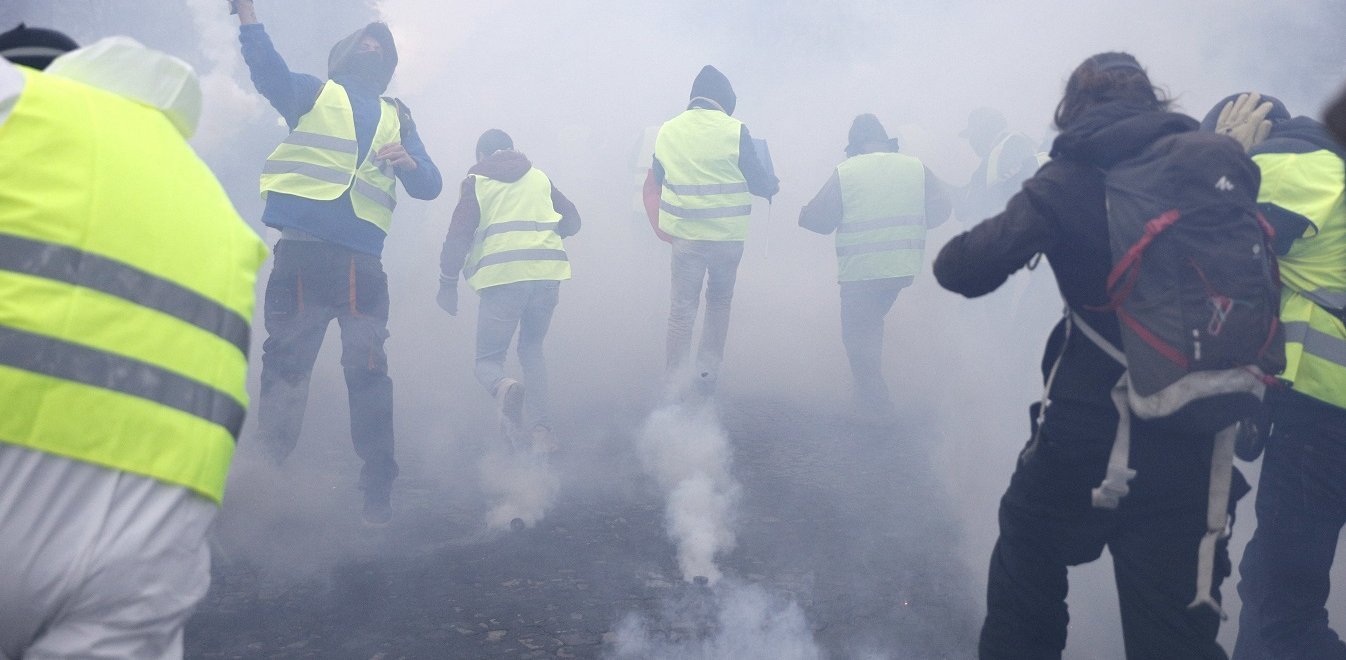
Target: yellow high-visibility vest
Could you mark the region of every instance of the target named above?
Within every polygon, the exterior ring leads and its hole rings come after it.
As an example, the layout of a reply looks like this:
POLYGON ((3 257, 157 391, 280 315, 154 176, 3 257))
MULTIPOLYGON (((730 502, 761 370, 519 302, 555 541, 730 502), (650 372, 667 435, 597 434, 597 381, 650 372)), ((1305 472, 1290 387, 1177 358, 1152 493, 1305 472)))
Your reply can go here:
POLYGON ((1278 260, 1281 278, 1285 286, 1282 291, 1281 319, 1285 328, 1287 366, 1281 377, 1293 383, 1294 390, 1346 409, 1346 326, 1327 309, 1346 309, 1346 170, 1340 157, 1326 149, 1304 153, 1263 153, 1252 156, 1263 174, 1258 203, 1274 204, 1307 218, 1314 225, 1293 243, 1288 253, 1278 260))
POLYGON ((0 441, 181 485, 217 502, 221 500, 230 462, 247 404, 245 385, 256 272, 266 255, 265 245, 237 214, 223 189, 165 116, 153 108, 79 83, 24 69, 25 88, 0 132, 0 441))
POLYGON ((836 169, 841 188, 843 216, 835 235, 839 282, 844 282, 913 276, 920 270, 926 231, 925 204, 925 169, 919 159, 898 153, 886 152, 857 155, 842 162, 836 169))
POLYGON ((489 287, 524 281, 571 279, 571 269, 561 238, 557 232, 561 214, 556 211, 552 202, 552 183, 546 175, 536 168, 532 168, 515 182, 504 182, 479 175, 472 175, 481 217, 464 270, 469 285, 476 291, 489 287))
POLYGON ((689 240, 746 241, 748 222, 752 207, 746 180, 738 165, 742 123, 719 110, 694 108, 685 111, 662 125, 655 142, 655 156, 663 167, 665 176, 660 201, 659 228, 671 236, 689 240))
POLYGON ((263 198, 269 192, 278 192, 316 200, 331 200, 339 198, 349 189, 353 210, 358 217, 377 226, 386 233, 389 229, 397 202, 395 172, 390 164, 377 165, 372 158, 382 147, 401 141, 401 126, 396 104, 386 98, 380 100, 381 116, 370 148, 366 154, 359 154, 353 112, 346 90, 339 84, 330 80, 325 83, 311 110, 302 116, 298 124, 266 160, 260 182, 263 198))

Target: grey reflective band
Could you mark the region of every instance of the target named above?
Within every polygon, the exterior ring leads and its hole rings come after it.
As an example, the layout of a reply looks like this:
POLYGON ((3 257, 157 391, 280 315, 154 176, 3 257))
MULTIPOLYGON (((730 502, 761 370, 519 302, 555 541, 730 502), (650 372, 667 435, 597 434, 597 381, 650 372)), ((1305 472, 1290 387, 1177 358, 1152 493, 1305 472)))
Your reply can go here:
POLYGON ((1303 345, 1304 352, 1333 363, 1339 366, 1346 367, 1346 340, 1341 339, 1313 328, 1307 322, 1297 321, 1285 323, 1285 337, 1287 342, 1299 343, 1303 345))
POLYGON ((1317 290, 1304 292, 1303 295, 1319 305, 1335 310, 1339 310, 1346 309, 1346 291, 1337 291, 1326 289, 1319 289, 1317 290))
POLYGON ((673 184, 666 182, 662 185, 672 193, 682 195, 710 195, 744 193, 750 191, 746 182, 736 183, 706 184, 673 184))
POLYGON ((286 144, 344 152, 355 153, 359 147, 356 140, 303 131, 294 131, 282 142, 286 144))
POLYGON ((353 185, 354 191, 373 201, 380 206, 384 207, 390 211, 394 210, 397 203, 396 198, 385 191, 370 183, 357 177, 353 185))
POLYGON ((67 246, 0 233, 0 270, 53 280, 98 291, 171 316, 211 333, 230 343, 246 356, 250 338, 249 321, 224 305, 171 281, 149 273, 122 262, 67 246))
POLYGON ((352 178, 352 173, 344 170, 338 170, 314 164, 295 161, 275 160, 267 160, 264 166, 262 174, 299 174, 330 183, 341 184, 349 184, 352 178))
POLYGON ((837 233, 853 233, 885 228, 919 225, 923 225, 925 220, 920 216, 897 216, 857 222, 844 222, 837 228, 837 233))
POLYGON ((487 226, 484 231, 479 232, 479 239, 510 232, 527 232, 556 231, 559 226, 559 222, 545 222, 525 220, 512 220, 514 221, 495 222, 487 226))
MULTIPOLYGON (((0 325, 0 364, 20 370, 116 392, 154 402, 186 413, 225 428, 236 442, 245 416, 245 408, 229 395, 202 383, 148 363, 112 353, 0 325)), ((69 411, 70 414, 83 414, 87 411, 69 411)))
POLYGON ((506 263, 522 261, 569 261, 566 252, 560 249, 533 248, 535 249, 527 249, 511 250, 492 253, 483 257, 476 263, 471 265, 471 272, 466 274, 470 278, 485 267, 506 263))
POLYGON ((750 215, 752 208, 751 204, 745 205, 699 209, 687 209, 673 205, 666 201, 661 200, 660 206, 661 210, 684 219, 697 220, 702 220, 746 216, 750 215))
POLYGON ((837 246, 836 255, 840 257, 877 252, 892 251, 912 249, 923 249, 925 243, 924 239, 904 239, 906 240, 889 241, 877 243, 867 243, 845 246, 837 246))
POLYGON ((20 46, 0 51, 0 56, 9 59, 17 57, 58 57, 65 54, 67 50, 58 48, 42 46, 20 46))

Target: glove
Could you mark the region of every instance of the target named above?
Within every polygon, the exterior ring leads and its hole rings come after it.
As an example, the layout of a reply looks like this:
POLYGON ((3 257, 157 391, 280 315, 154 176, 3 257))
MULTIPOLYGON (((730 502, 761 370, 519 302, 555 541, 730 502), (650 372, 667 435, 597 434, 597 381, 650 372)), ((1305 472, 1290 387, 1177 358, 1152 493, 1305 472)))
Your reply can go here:
POLYGON ((440 285, 436 300, 439 307, 452 316, 456 316, 458 309, 457 278, 450 279, 441 276, 440 281, 440 285))
POLYGON ((1241 94, 1234 100, 1227 103, 1221 111, 1216 124, 1216 132, 1233 138, 1241 144, 1246 152, 1265 140, 1270 131, 1272 124, 1266 117, 1274 106, 1270 101, 1262 102, 1260 93, 1252 92, 1241 94))

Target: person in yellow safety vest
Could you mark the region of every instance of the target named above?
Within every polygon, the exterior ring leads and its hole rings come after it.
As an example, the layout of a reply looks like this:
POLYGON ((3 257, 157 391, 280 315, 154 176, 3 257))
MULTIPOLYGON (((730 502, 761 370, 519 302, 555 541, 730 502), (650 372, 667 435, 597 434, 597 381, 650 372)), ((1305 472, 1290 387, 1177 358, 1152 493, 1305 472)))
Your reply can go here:
POLYGON ((950 216, 951 204, 945 185, 918 159, 898 152, 897 138, 890 138, 875 114, 862 114, 855 118, 849 132, 846 157, 811 202, 800 211, 799 226, 821 234, 835 233, 841 303, 842 337, 852 372, 856 412, 866 418, 884 421, 892 419, 893 403, 881 369, 884 320, 901 290, 911 284, 922 266, 926 229, 943 223, 950 216))
POLYGON ((336 319, 341 329, 342 363, 349 396, 352 442, 363 463, 359 483, 364 499, 362 517, 369 526, 382 526, 391 519, 390 493, 398 468, 394 455, 392 387, 384 346, 388 333, 389 297, 381 254, 397 201, 398 180, 412 198, 432 200, 442 191, 441 175, 424 148, 408 109, 397 99, 382 97, 399 61, 392 34, 383 23, 372 23, 338 42, 330 51, 327 80, 291 72, 257 19, 252 0, 233 0, 239 16, 241 49, 256 87, 284 118, 291 131, 263 165, 260 188, 266 202, 262 223, 281 231, 265 293, 264 316, 268 337, 263 346, 258 435, 262 449, 279 465, 296 446, 302 425, 312 368, 331 320, 336 319))
POLYGON ((1286 336, 1287 367, 1281 376, 1288 387, 1267 392, 1272 430, 1266 442, 1256 502, 1257 526, 1243 554, 1238 588, 1243 604, 1233 659, 1292 658, 1346 658, 1346 645, 1330 627, 1326 605, 1331 582, 1330 573, 1340 531, 1346 523, 1346 324, 1346 150, 1332 140, 1322 123, 1307 117, 1293 117, 1278 99, 1250 93, 1228 96, 1209 112, 1202 127, 1239 139, 1261 171, 1258 204, 1274 230, 1282 288, 1281 314, 1286 336))
POLYGON ((672 245, 672 289, 667 338, 667 368, 670 378, 681 379, 685 370, 692 369, 696 391, 705 396, 714 392, 726 342, 732 296, 752 208, 750 194, 769 199, 779 191, 779 181, 759 159, 746 125, 732 117, 737 98, 727 77, 713 66, 705 65, 694 80, 687 109, 662 125, 656 138, 651 174, 647 179, 645 193, 647 213, 658 236, 672 245), (689 364, 693 329, 704 282, 706 305, 701 340, 694 366, 689 364))
POLYGON ((504 432, 513 439, 527 434, 536 450, 550 451, 555 447, 547 403, 547 372, 542 348, 559 295, 560 282, 571 278, 571 267, 561 239, 577 234, 581 221, 577 210, 542 171, 534 167, 525 155, 515 150, 511 136, 493 128, 480 135, 476 148, 476 162, 463 183, 441 254, 440 288, 436 302, 451 315, 457 315, 457 283, 460 270, 471 288, 480 295, 476 337, 476 378, 497 401, 504 432), (506 376, 503 363, 516 331, 523 382, 506 376))
POLYGON ((969 226, 1000 213, 1009 199, 1018 192, 1023 182, 1034 174, 1045 158, 1039 154, 1034 142, 1024 134, 1010 131, 1005 117, 997 110, 987 107, 978 107, 970 113, 967 126, 960 134, 982 161, 955 199, 955 213, 962 224, 969 226))
MULTIPOLYGON (((267 253, 261 240, 236 213, 225 191, 184 140, 195 128, 194 113, 169 115, 172 107, 200 107, 199 88, 189 65, 142 47, 120 64, 155 68, 154 88, 125 96, 54 74, 37 72, 0 60, 0 504, 0 658, 181 658, 184 622, 210 585, 208 533, 218 509, 246 405, 247 360, 256 274, 267 253), (196 98, 164 99, 165 90, 196 98), (147 104, 145 98, 166 100, 163 108, 147 104)), ((123 67, 129 80, 151 80, 123 67)))

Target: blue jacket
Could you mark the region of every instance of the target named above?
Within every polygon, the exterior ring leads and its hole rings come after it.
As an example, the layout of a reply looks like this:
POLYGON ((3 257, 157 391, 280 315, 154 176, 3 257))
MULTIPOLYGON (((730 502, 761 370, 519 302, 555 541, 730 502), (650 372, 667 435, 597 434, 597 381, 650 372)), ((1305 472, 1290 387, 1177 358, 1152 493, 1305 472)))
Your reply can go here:
MULTIPOLYGON (((376 226, 355 216, 348 192, 336 200, 316 200, 280 193, 269 193, 262 219, 264 224, 279 229, 296 229, 328 242, 359 252, 376 256, 381 255, 386 234, 376 226)), ((303 115, 311 110, 325 81, 311 75, 291 72, 261 24, 241 25, 240 36, 243 57, 249 68, 254 85, 293 129, 303 115)), ((418 165, 414 170, 397 170, 397 175, 407 194, 416 199, 430 200, 438 196, 442 188, 441 174, 427 153, 409 114, 404 111, 402 118, 402 145, 418 165)), ((332 79, 347 90, 354 116, 357 141, 360 153, 368 152, 380 117, 380 90, 353 77, 337 74, 332 79)))

